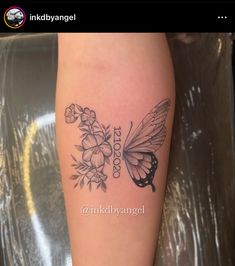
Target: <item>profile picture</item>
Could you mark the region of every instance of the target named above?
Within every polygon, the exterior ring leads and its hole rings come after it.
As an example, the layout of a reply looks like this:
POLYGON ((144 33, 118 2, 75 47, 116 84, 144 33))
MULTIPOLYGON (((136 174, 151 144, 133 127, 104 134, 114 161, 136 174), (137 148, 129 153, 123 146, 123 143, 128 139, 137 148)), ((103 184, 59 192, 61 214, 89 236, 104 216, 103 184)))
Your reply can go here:
POLYGON ((6 25, 11 28, 16 29, 22 27, 24 24, 26 19, 26 15, 24 11, 20 8, 16 6, 14 6, 7 9, 4 14, 4 20, 6 25))

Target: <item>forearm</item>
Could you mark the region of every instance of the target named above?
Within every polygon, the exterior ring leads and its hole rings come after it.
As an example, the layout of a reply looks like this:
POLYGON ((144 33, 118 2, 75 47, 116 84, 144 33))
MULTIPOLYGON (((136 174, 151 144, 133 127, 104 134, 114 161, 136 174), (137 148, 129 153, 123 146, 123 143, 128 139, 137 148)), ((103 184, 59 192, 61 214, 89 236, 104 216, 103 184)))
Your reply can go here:
POLYGON ((151 265, 156 245, 156 239, 159 228, 165 188, 168 157, 174 108, 174 83, 172 67, 169 53, 164 34, 59 34, 59 64, 57 84, 56 115, 57 139, 70 236, 74 266, 104 265, 151 265), (86 206, 100 207, 105 207, 144 208, 144 214, 136 216, 130 215, 81 215, 81 207, 86 206), (162 118, 158 117, 161 125, 153 121, 157 111, 153 107, 165 100, 158 111, 162 113, 162 118), (148 126, 145 119, 148 113, 152 120, 148 126), (71 115, 72 104, 79 105, 71 115), (140 122, 142 121, 144 132, 137 132, 136 128, 141 131, 140 122), (106 127, 110 125, 109 129, 103 129, 102 124, 106 127), (107 138, 110 132, 112 138, 107 138), (79 144, 79 148, 74 147, 79 144), (155 175, 151 176, 152 171, 155 175))

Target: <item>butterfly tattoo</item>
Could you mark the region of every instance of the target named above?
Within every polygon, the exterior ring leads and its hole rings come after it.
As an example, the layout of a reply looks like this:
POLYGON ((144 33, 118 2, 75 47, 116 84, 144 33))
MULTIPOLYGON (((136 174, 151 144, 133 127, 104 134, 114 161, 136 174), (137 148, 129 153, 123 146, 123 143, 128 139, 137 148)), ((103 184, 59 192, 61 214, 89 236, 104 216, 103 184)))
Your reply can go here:
MULTIPOLYGON (((90 191, 94 185, 105 192, 107 188, 106 182, 108 177, 105 173, 106 164, 110 164, 110 158, 112 154, 117 157, 113 162, 114 168, 119 167, 117 171, 121 170, 120 162, 121 154, 121 138, 118 139, 119 143, 114 141, 113 148, 110 142, 111 136, 110 129, 110 125, 106 126, 97 121, 96 112, 86 107, 84 108, 74 103, 65 109, 65 122, 69 124, 74 123, 78 121, 78 127, 82 133, 81 138, 82 138, 81 145, 75 145, 76 149, 82 153, 82 160, 77 160, 75 156, 71 155, 73 162, 72 166, 76 171, 70 178, 75 181, 74 187, 88 185, 90 191)), ((166 126, 166 120, 170 105, 170 100, 167 98, 158 103, 145 117, 134 131, 132 131, 133 126, 132 122, 122 150, 122 158, 125 162, 126 167, 131 178, 137 186, 143 188, 150 185, 154 193, 156 189, 153 180, 156 171, 158 167, 158 160, 155 154, 158 149, 163 145, 167 133, 166 126)), ((119 138, 122 133, 120 131, 119 138)), ((120 171, 119 175, 113 177, 119 177, 120 171)))
POLYGON ((170 105, 170 99, 164 99, 151 110, 145 117, 141 122, 137 128, 131 133, 133 125, 131 121, 131 126, 127 137, 124 144, 123 153, 123 157, 129 174, 136 185, 142 188, 151 185, 153 193, 156 190, 153 181, 154 176, 158 166, 158 160, 154 154, 162 145, 166 137, 166 132, 167 132, 165 124, 166 123, 166 119, 170 105))

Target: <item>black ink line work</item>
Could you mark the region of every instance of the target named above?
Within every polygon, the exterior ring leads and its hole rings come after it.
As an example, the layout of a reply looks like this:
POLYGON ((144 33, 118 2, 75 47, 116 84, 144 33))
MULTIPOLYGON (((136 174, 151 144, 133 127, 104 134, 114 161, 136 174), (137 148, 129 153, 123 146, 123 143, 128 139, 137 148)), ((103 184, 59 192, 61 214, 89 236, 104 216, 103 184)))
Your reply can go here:
POLYGON ((113 138, 113 177, 115 178, 119 178, 121 174, 121 160, 122 156, 121 149, 122 151, 121 140, 121 128, 120 126, 118 127, 114 127, 113 138))
POLYGON ((154 153, 161 147, 165 139, 166 135, 166 119, 170 105, 170 99, 164 99, 151 110, 141 122, 137 128, 131 133, 133 124, 131 121, 131 126, 127 137, 124 144, 123 151, 123 158, 126 164, 129 174, 136 185, 140 187, 144 187, 148 185, 152 186, 152 190, 154 193, 156 189, 153 183, 153 179, 158 166, 158 161, 154 153))
POLYGON ((101 188, 105 192, 107 188, 106 181, 108 176, 104 173, 105 163, 111 164, 109 158, 112 154, 112 148, 109 141, 111 137, 110 130, 110 124, 106 127, 102 124, 99 123, 96 119, 96 113, 88 108, 87 107, 83 108, 76 104, 71 104, 65 111, 65 123, 74 123, 79 120, 78 127, 82 132, 81 139, 82 137, 81 145, 75 145, 76 149, 80 152, 82 152, 82 161, 77 160, 75 156, 71 155, 73 162, 72 167, 75 169, 76 173, 71 176, 71 179, 76 181, 74 188, 80 185, 81 189, 85 184, 89 186, 89 190, 92 191, 92 185, 96 185, 96 188, 101 188))
MULTIPOLYGON (((82 153, 82 161, 77 160, 75 156, 71 154, 73 161, 72 166, 76 172, 71 178, 76 181, 74 187, 80 185, 80 189, 86 184, 91 192, 92 185, 96 185, 96 188, 100 188, 105 192, 107 188, 106 182, 107 176, 104 172, 105 165, 110 163, 110 158, 114 149, 113 172, 113 177, 117 178, 120 177, 121 165, 121 127, 114 129, 114 145, 112 149, 110 142, 111 135, 110 130, 110 124, 106 127, 97 121, 95 112, 87 107, 83 108, 76 104, 71 104, 65 111, 65 119, 66 123, 74 123, 79 120, 78 127, 82 132, 81 139, 82 137, 81 145, 75 145, 78 151, 82 153)), ((156 171, 158 167, 158 160, 156 157, 155 152, 163 145, 167 132, 165 124, 170 105, 170 101, 167 97, 154 107, 145 117, 134 131, 132 132, 133 123, 131 121, 131 126, 123 147, 122 157, 125 163, 130 176, 136 185, 142 188, 150 185, 154 193, 156 189, 153 180, 156 171)))

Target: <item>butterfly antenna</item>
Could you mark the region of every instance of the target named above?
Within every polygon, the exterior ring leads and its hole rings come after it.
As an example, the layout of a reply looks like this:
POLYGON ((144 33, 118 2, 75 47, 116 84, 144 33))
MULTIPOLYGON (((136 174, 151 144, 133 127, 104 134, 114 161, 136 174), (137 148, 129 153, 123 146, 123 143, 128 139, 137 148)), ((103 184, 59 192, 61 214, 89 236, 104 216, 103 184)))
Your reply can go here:
POLYGON ((129 138, 129 136, 133 126, 133 122, 131 120, 131 124, 128 134, 124 143, 124 148, 126 145, 126 143, 129 138))

